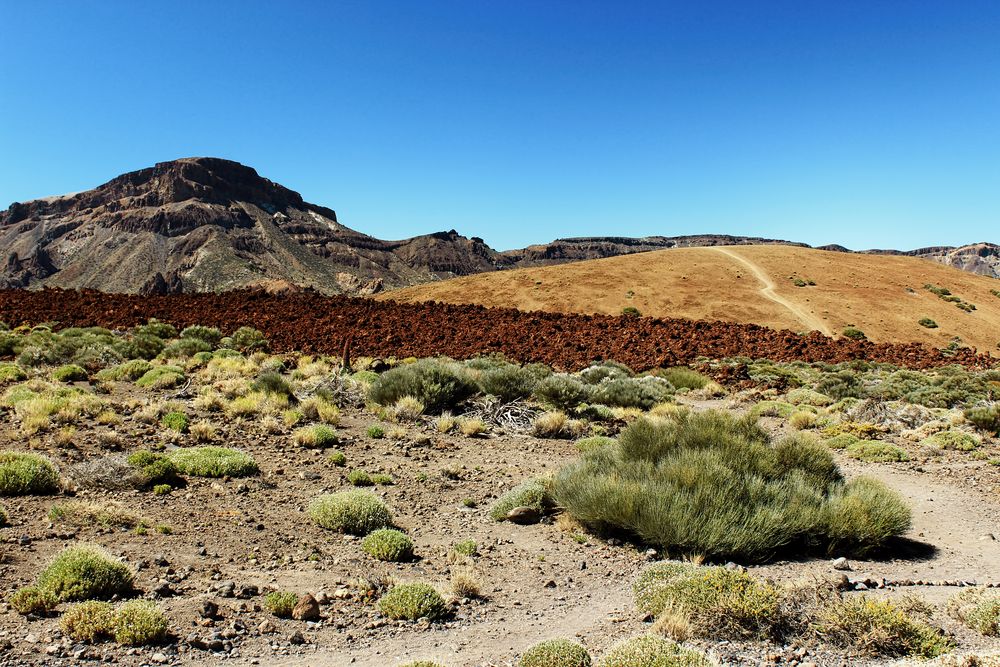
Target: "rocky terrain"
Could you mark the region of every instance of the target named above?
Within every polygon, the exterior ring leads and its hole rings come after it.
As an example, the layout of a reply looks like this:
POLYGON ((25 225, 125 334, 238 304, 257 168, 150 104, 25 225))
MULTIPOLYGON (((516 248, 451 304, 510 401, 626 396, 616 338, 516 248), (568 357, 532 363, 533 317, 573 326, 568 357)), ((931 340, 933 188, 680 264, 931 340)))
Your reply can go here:
MULTIPOLYGON (((258 175, 253 168, 218 158, 189 158, 166 162, 120 176, 92 190, 13 204, 0 215, 0 287, 58 286, 127 293, 168 293, 230 290, 255 285, 278 291, 311 288, 324 293, 366 294, 458 276, 513 268, 541 266, 672 248, 773 244, 809 247, 792 241, 721 235, 569 238, 498 253, 478 237, 467 238, 452 230, 396 241, 382 241, 342 225, 332 209, 305 202, 297 193, 258 175)), ((922 257, 983 275, 1000 276, 1000 248, 983 243, 959 248, 929 248, 911 251, 863 251, 922 257)), ((841 245, 824 247, 849 252, 841 245)))

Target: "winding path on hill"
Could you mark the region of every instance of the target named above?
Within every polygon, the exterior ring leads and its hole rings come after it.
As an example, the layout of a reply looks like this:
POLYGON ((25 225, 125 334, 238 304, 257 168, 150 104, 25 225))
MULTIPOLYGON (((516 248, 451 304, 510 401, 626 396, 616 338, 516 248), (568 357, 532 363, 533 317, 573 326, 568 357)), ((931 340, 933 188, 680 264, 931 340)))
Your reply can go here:
POLYGON ((802 323, 811 330, 817 330, 828 336, 833 336, 832 332, 822 320, 793 302, 783 297, 775 292, 776 285, 767 273, 758 265, 727 247, 713 247, 712 249, 724 254, 746 266, 763 285, 760 291, 764 297, 784 307, 790 312, 802 323))

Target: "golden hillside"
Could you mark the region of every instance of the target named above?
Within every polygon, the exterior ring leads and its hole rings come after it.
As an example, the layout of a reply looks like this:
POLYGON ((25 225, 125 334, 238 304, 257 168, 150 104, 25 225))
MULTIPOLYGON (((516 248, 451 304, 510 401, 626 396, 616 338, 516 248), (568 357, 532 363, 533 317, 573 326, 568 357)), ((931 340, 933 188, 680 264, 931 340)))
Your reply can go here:
POLYGON ((766 245, 671 249, 546 267, 482 274, 391 291, 378 297, 406 302, 435 301, 514 307, 524 310, 618 314, 631 305, 644 315, 756 323, 772 327, 837 335, 851 324, 875 341, 921 341, 941 348, 957 336, 964 344, 997 354, 1000 337, 1000 298, 990 291, 1000 289, 1000 282, 918 258, 840 253, 795 247, 766 245), (925 288, 926 283, 949 289, 952 295, 977 308, 969 313, 925 288), (939 326, 931 330, 917 323, 928 317, 939 326), (795 278, 816 285, 796 287, 795 278))

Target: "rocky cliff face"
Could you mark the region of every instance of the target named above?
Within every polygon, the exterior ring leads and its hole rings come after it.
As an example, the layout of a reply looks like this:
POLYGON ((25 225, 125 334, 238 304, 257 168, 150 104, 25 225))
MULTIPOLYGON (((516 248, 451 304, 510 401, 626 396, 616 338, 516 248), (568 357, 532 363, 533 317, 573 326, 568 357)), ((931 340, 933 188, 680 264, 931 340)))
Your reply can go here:
POLYGON ((481 239, 468 239, 452 231, 393 242, 382 241, 340 225, 333 210, 305 202, 297 193, 258 175, 251 167, 216 158, 188 158, 164 163, 123 175, 87 192, 14 204, 0 215, 0 278, 1 287, 54 286, 93 288, 111 292, 168 293, 182 291, 217 291, 256 285, 286 284, 309 287, 325 293, 363 293, 509 266, 511 262, 486 246, 481 239))

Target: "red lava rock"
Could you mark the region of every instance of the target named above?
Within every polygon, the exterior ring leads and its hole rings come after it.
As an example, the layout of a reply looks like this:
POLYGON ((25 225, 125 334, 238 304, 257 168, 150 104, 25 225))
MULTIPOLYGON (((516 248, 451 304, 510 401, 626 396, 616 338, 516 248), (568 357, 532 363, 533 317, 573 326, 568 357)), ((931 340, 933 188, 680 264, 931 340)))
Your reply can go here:
MULTIPOLYGON (((966 347, 950 355, 919 343, 881 343, 829 338, 815 331, 802 337, 787 330, 775 330, 757 325, 682 319, 663 319, 521 311, 512 309, 430 302, 411 304, 312 293, 270 294, 260 291, 145 296, 58 289, 26 290, 0 290, 0 319, 12 326, 53 322, 60 326, 101 326, 114 329, 128 328, 155 318, 181 328, 194 324, 219 327, 225 334, 245 325, 261 330, 270 342, 272 351, 341 354, 348 345, 352 356, 395 357, 447 355, 458 360, 496 352, 521 362, 541 362, 558 369, 577 370, 599 360, 614 359, 639 371, 694 362, 700 357, 714 358, 741 357, 835 363, 859 359, 919 369, 951 364, 985 368, 993 366, 997 360, 966 347)), ((720 380, 741 381, 739 368, 720 380)))

